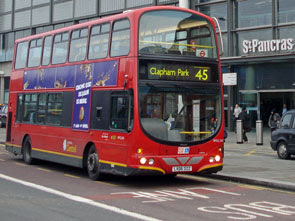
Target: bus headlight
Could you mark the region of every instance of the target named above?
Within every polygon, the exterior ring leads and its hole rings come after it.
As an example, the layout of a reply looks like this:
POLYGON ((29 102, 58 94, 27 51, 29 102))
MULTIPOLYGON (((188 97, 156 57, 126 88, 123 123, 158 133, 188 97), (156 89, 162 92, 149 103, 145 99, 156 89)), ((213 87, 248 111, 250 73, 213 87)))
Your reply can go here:
POLYGON ((152 158, 148 160, 148 164, 151 165, 153 165, 155 161, 154 160, 153 158, 152 158))
POLYGON ((221 160, 221 157, 218 155, 215 156, 215 161, 218 162, 221 160))
POLYGON ((214 157, 209 157, 209 162, 212 163, 214 162, 214 157))
POLYGON ((147 161, 147 159, 143 157, 144 158, 140 158, 140 162, 141 164, 145 164, 147 161))

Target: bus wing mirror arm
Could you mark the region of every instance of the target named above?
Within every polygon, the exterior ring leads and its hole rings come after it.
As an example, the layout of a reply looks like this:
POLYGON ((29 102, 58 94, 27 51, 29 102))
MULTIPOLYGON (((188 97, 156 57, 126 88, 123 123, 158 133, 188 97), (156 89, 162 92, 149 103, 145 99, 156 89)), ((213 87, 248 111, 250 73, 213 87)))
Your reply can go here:
POLYGON ((217 18, 216 17, 212 17, 212 18, 215 22, 217 26, 220 38, 221 48, 220 56, 222 56, 224 52, 224 47, 222 35, 220 26, 217 18))

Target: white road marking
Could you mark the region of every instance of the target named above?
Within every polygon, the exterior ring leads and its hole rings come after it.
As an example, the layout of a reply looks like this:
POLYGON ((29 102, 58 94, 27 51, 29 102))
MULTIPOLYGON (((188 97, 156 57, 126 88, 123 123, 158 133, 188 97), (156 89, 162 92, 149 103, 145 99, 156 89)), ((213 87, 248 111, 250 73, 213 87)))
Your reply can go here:
POLYGON ((69 194, 50 188, 46 187, 36 184, 21 180, 1 174, 0 173, 0 178, 7 180, 27 186, 33 188, 46 192, 74 201, 87 204, 104 209, 120 214, 135 218, 140 220, 153 221, 159 221, 161 220, 155 218, 132 212, 119 208, 100 203, 86 198, 69 194))

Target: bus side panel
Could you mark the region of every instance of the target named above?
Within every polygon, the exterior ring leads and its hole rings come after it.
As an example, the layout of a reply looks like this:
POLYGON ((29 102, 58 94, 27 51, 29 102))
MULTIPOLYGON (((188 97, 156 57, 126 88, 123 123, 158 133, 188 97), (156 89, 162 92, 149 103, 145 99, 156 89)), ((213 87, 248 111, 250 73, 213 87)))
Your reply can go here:
POLYGON ((19 71, 13 71, 13 74, 11 74, 10 81, 10 92, 18 91, 22 91, 23 90, 23 86, 25 82, 23 82, 23 78, 24 72, 23 70, 19 71))

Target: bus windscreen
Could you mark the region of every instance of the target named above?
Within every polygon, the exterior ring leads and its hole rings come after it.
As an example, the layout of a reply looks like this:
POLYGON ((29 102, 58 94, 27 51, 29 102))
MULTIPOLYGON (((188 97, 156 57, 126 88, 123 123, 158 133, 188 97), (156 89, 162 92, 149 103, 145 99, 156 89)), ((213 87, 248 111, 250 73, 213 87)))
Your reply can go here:
POLYGON ((139 54, 158 54, 170 56, 172 55, 177 56, 190 56, 204 58, 217 58, 216 44, 212 25, 203 17, 185 12, 168 10, 158 10, 156 11, 148 12, 142 15, 139 26, 139 54))

